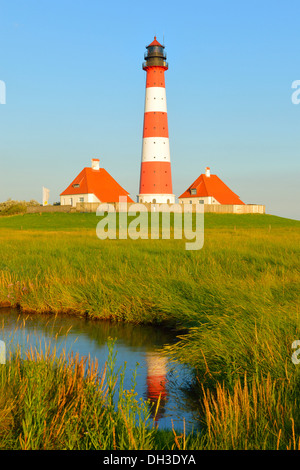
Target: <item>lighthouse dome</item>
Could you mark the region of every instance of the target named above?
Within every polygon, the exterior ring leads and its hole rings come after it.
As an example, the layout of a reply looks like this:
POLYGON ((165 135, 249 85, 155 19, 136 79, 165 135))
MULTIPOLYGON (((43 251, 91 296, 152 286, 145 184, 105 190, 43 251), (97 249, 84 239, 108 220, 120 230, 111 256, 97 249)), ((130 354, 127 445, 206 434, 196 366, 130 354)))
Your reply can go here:
POLYGON ((147 46, 145 47, 148 48, 154 46, 158 46, 164 48, 164 46, 159 43, 156 38, 156 36, 154 36, 154 40, 147 46))
POLYGON ((153 67, 158 66, 162 67, 166 70, 168 69, 168 65, 166 61, 166 55, 164 51, 164 46, 160 44, 157 40, 155 36, 153 41, 147 46, 146 47, 147 51, 144 56, 145 61, 143 64, 143 68, 145 71, 147 67, 153 67))

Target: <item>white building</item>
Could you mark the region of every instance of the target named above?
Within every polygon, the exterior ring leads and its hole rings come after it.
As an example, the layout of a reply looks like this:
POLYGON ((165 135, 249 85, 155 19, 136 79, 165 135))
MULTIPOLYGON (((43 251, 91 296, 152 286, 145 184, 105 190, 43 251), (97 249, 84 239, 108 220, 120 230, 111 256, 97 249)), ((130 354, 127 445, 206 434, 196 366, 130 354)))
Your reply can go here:
POLYGON ((187 204, 211 204, 234 205, 244 205, 245 203, 241 201, 239 197, 216 175, 211 175, 209 166, 205 168, 205 174, 201 174, 178 199, 180 203, 187 204))
POLYGON ((119 202, 120 196, 127 197, 127 202, 134 202, 129 196, 129 193, 121 187, 105 169, 99 167, 99 159, 92 159, 92 163, 91 167, 85 167, 64 191, 60 195, 60 201, 61 205, 69 205, 76 207, 76 203, 93 202, 99 203, 104 202, 110 203, 119 202))

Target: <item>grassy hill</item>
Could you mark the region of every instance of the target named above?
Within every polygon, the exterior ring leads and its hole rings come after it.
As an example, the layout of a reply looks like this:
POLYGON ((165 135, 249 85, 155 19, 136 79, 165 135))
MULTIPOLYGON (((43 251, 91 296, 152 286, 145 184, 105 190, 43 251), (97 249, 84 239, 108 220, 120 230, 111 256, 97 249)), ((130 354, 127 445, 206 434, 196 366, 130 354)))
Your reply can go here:
MULTIPOLYGON (((0 217, 0 228, 7 228, 15 230, 61 230, 65 231, 74 230, 86 230, 95 228, 100 219, 95 213, 58 213, 24 214, 9 216, 4 216, 0 217)), ((238 228, 268 228, 291 227, 300 227, 300 221, 264 214, 245 214, 241 215, 235 214, 218 214, 208 213, 204 215, 205 223, 205 228, 223 228, 227 229, 238 228)))

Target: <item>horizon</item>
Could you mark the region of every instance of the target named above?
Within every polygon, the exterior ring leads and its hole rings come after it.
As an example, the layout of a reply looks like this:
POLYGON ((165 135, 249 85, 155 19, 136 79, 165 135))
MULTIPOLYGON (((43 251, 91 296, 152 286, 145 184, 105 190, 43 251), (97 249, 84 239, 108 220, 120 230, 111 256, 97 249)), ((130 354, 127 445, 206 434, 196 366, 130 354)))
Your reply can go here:
POLYGON ((156 37, 165 47, 169 69, 166 73, 166 88, 173 188, 176 199, 209 167, 245 204, 264 204, 267 214, 300 220, 299 197, 300 102, 294 99, 300 74, 297 58, 298 27, 296 19, 300 7, 295 0, 289 2, 289 7, 269 1, 261 2, 216 1, 209 3, 190 1, 184 4, 168 1, 156 8, 135 1, 102 5, 98 0, 72 2, 68 0, 47 2, 11 0, 8 5, 1 1, 0 36, 2 43, 0 77, 0 148, 2 184, 0 190, 0 202, 9 199, 42 201, 42 187, 50 188, 50 204, 59 201, 59 196, 84 167, 89 167, 92 158, 100 158, 100 163, 136 202, 139 186, 146 75, 142 68, 145 47, 156 37))

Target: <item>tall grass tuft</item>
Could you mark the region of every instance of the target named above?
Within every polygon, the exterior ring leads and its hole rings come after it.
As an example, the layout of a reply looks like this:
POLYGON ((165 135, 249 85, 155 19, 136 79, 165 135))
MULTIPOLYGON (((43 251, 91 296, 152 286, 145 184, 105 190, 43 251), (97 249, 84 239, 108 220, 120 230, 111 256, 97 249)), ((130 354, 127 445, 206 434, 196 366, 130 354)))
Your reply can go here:
POLYGON ((300 433, 298 412, 299 398, 290 397, 291 390, 286 382, 273 380, 270 374, 260 380, 256 378, 250 382, 246 378, 237 380, 231 393, 223 384, 218 383, 214 391, 203 388, 203 419, 206 427, 203 445, 209 449, 258 450, 282 449, 300 450, 300 433))
POLYGON ((113 344, 109 345, 109 355, 106 367, 100 373, 96 361, 74 355, 66 356, 63 351, 58 357, 55 350, 50 344, 43 352, 40 348, 30 348, 24 354, 17 350, 6 364, 1 366, 0 375, 1 398, 0 409, 0 449, 29 449, 33 450, 46 449, 86 449, 137 450, 151 448, 153 440, 153 430, 151 426, 148 403, 137 399, 134 389, 128 391, 123 389, 122 379, 125 370, 115 372, 115 361, 113 353, 113 344))

